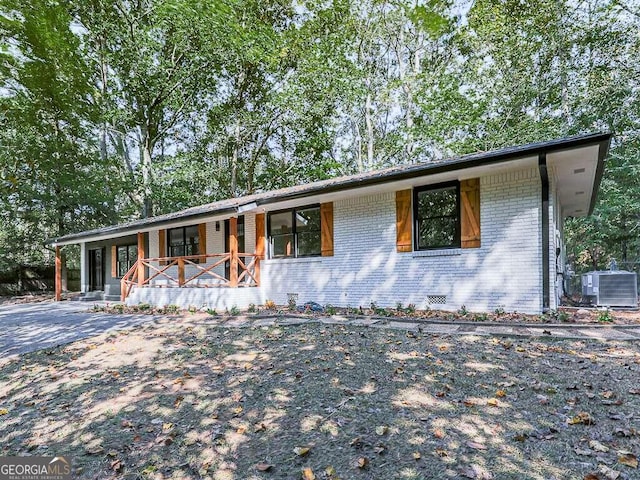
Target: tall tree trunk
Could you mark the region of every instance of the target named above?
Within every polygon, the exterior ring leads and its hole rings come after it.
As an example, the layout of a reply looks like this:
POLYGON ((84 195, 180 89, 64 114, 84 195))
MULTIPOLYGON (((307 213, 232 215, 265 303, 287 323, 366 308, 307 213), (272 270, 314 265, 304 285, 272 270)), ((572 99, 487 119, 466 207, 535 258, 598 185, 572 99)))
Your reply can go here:
POLYGON ((370 87, 370 78, 367 81, 367 92, 365 102, 365 120, 367 135, 367 170, 372 170, 374 163, 374 132, 372 114, 373 116, 372 107, 372 99, 370 87))
POLYGON ((236 197, 237 193, 238 179, 237 179, 239 156, 240 142, 241 124, 240 126, 239 111, 234 127, 234 141, 232 157, 231 161, 230 184, 230 191, 231 197, 236 197))
POLYGON ((141 162, 142 170, 142 198, 142 215, 144 219, 154 215, 151 183, 152 179, 152 153, 153 147, 149 127, 145 126, 142 130, 142 140, 141 144, 142 156, 141 162))

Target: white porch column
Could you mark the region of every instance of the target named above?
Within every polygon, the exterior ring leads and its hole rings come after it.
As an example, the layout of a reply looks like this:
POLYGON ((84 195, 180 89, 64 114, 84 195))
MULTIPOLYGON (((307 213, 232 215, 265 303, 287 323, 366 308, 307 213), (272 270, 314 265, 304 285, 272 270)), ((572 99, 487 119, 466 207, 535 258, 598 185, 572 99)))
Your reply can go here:
POLYGON ((80 246, 80 289, 81 293, 88 293, 88 283, 87 281, 88 277, 87 272, 88 274, 88 268, 86 254, 86 243, 81 241, 80 246))

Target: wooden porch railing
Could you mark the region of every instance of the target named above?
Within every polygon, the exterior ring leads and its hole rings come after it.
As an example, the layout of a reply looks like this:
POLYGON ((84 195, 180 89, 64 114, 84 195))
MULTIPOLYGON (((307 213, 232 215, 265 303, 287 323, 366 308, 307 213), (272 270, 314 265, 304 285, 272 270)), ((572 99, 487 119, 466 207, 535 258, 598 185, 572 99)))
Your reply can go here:
POLYGON ((241 253, 236 254, 237 270, 231 266, 229 278, 213 270, 221 265, 226 271, 225 264, 232 261, 232 253, 227 253, 171 257, 146 258, 138 259, 121 280, 121 301, 125 301, 134 286, 142 288, 192 287, 201 288, 224 287, 252 287, 259 286, 260 280, 260 255, 241 253))

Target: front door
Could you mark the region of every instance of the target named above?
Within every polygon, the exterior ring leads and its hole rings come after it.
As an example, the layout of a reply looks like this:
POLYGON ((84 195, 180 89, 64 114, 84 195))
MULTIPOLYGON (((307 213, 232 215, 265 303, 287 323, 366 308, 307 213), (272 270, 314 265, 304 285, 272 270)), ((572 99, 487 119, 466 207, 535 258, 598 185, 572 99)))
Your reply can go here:
MULTIPOLYGON (((237 220, 237 229, 238 251, 240 253, 245 253, 245 237, 244 220, 244 216, 239 216, 237 220)), ((224 221, 225 231, 225 252, 230 252, 229 229, 229 221, 228 219, 224 221)), ((230 263, 228 260, 225 264, 225 278, 230 279, 230 263)), ((241 261, 245 262, 244 257, 239 257, 241 261)), ((242 273, 239 267, 238 276, 242 273)))
POLYGON ((95 249, 89 250, 89 291, 104 291, 104 248, 95 249))

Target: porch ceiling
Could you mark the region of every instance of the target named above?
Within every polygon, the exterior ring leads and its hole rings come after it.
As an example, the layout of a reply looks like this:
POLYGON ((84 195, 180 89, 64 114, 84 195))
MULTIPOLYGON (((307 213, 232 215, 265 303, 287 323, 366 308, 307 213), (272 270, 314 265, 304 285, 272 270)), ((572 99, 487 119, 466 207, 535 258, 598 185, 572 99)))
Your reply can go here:
POLYGON ((547 165, 551 168, 556 182, 559 201, 562 208, 562 217, 581 217, 590 214, 595 203, 603 167, 602 159, 604 155, 600 145, 591 145, 580 148, 556 152, 547 155, 547 165))

